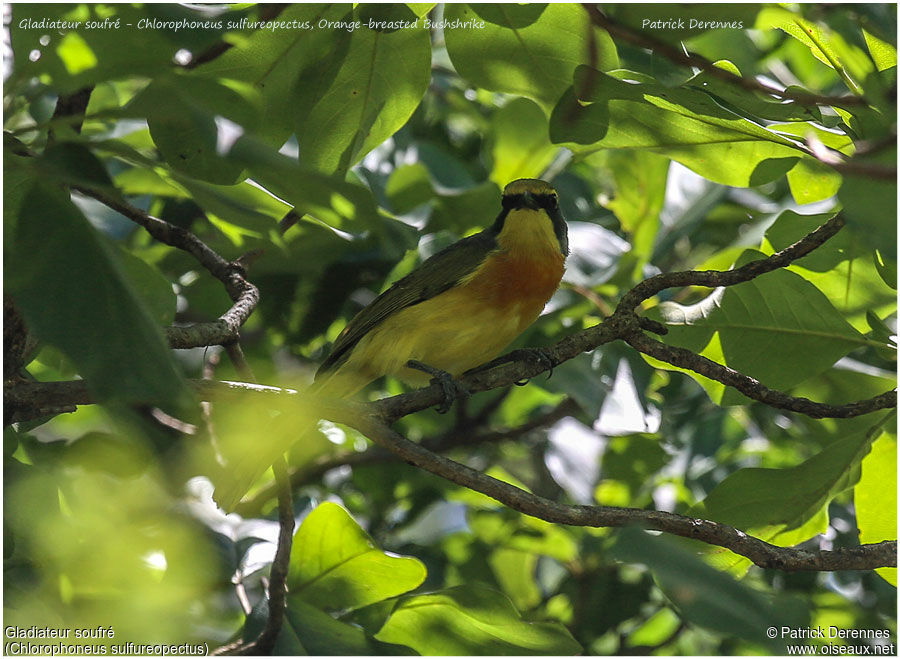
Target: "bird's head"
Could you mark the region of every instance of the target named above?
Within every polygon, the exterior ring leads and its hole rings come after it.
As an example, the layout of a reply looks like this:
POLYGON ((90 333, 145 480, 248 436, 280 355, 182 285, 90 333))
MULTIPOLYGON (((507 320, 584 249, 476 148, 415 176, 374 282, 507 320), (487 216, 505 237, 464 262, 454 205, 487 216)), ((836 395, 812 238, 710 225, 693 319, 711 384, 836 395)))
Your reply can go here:
POLYGON ((567 226, 560 212, 558 194, 551 184, 539 179, 516 179, 505 186, 502 197, 502 210, 494 225, 494 229, 499 233, 502 229, 509 214, 518 211, 535 211, 546 216, 559 243, 560 250, 564 255, 568 255, 567 226))

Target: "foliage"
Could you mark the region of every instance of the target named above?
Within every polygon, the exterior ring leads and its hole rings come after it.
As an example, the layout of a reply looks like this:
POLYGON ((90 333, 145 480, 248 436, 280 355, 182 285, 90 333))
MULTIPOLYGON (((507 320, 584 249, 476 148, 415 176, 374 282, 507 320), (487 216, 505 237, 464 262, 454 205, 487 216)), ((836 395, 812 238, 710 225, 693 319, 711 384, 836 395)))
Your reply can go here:
MULTIPOLYGON (((67 628, 113 626, 117 637, 102 642, 220 643, 257 636, 269 614, 264 585, 278 535, 271 463, 287 452, 299 524, 290 558, 286 617, 274 651, 289 654, 783 653, 785 643, 765 636, 769 626, 889 629, 896 638, 896 570, 794 574, 756 568, 726 549, 623 531, 561 526, 519 514, 484 496, 397 461, 350 427, 317 421, 316 409, 289 409, 253 392, 200 407, 191 379, 247 380, 249 370, 218 347, 169 350, 165 326, 214 321, 230 307, 229 292, 191 253, 161 241, 100 200, 119 199, 194 235, 228 262, 241 258, 261 300, 240 332, 244 360, 260 383, 302 389, 347 320, 380 290, 440 248, 492 222, 504 183, 519 177, 546 177, 558 188, 572 247, 564 283, 541 317, 512 347, 547 346, 604 318, 626 291, 655 272, 730 268, 784 249, 840 211, 848 224, 835 238, 789 266, 734 287, 667 289, 642 309, 670 329, 662 341, 688 349, 798 397, 839 405, 878 395, 896 384, 896 5, 606 5, 605 15, 644 44, 600 27, 581 4, 228 6, 16 4, 9 7, 12 57, 4 86, 4 291, 32 336, 7 385, 82 378, 97 405, 45 404, 31 418, 7 425, 4 435, 4 601, 7 625, 67 628), (690 68, 664 55, 666 43, 703 56, 711 66, 690 68), (781 98, 721 74, 779 83, 781 98)), ((422 411, 397 421, 398 431, 475 468, 556 501, 670 510, 727 523, 776 545, 830 548, 896 539, 896 439, 893 416, 883 411, 846 419, 815 419, 774 409, 717 382, 611 342, 515 389, 478 394, 446 415, 422 411)), ((390 379, 369 388, 372 400, 403 390, 390 379)))

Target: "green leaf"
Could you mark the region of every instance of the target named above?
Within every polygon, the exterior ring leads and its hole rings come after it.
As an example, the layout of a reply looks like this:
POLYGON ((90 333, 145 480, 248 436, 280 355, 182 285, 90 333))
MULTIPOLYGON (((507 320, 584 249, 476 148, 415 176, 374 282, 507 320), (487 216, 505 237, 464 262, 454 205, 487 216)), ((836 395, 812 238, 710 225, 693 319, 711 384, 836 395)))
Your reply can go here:
MULTIPOLYGON (((741 284, 718 289, 701 302, 689 307, 670 302, 662 303, 655 312, 671 330, 663 339, 664 343, 681 346, 756 379, 772 389, 785 390, 823 371, 849 352, 868 343, 866 338, 846 322, 823 293, 797 274, 783 270, 777 270, 741 284)), ((735 391, 692 372, 687 372, 707 389, 714 401, 724 405, 746 403, 746 398, 735 391)), ((735 265, 740 266, 762 256, 754 250, 746 250, 735 265)), ((654 360, 653 365, 672 368, 654 360)))
POLYGON ((25 197, 17 223, 6 282, 33 333, 44 341, 61 349, 76 365, 92 391, 103 401, 160 405, 177 411, 189 398, 186 386, 158 327, 130 287, 114 254, 62 191, 47 184, 35 183, 25 197))
MULTIPOLYGON (((896 435, 885 430, 874 442, 870 453, 863 459, 860 479, 854 490, 854 499, 860 543, 876 543, 887 540, 897 540, 897 448, 896 435)), ((896 587, 897 583, 897 568, 880 568, 875 571, 896 587)))
MULTIPOLYGON (((795 201, 799 204, 811 203, 829 198, 836 194, 842 183, 842 176, 831 167, 809 156, 803 156, 786 175, 795 201)), ((849 156, 855 151, 852 140, 848 136, 824 130, 810 123, 802 122, 769 124, 768 129, 805 139, 811 134, 828 147, 849 156)))
POLYGON ((522 610, 528 610, 540 604, 541 594, 535 579, 535 572, 538 560, 538 554, 500 547, 492 552, 488 560, 495 575, 504 592, 510 597, 515 607, 522 610))
MULTIPOLYGON (((858 431, 843 439, 833 442, 817 454, 797 466, 783 469, 759 468, 743 468, 729 475, 701 502, 692 508, 687 514, 734 526, 751 535, 776 545, 787 546, 795 545, 825 531, 828 524, 828 505, 835 496, 853 486, 859 477, 859 465, 880 432, 882 422, 874 427, 858 431)), ((717 565, 742 573, 749 565, 749 560, 721 548, 705 546, 717 565)))
POLYGON ((759 10, 759 5, 752 3, 718 3, 685 5, 662 3, 611 3, 603 9, 617 21, 636 30, 648 31, 657 39, 674 44, 707 32, 725 32, 731 38, 735 31, 751 27, 754 19, 759 10))
POLYGON ((569 655, 581 653, 582 649, 565 628, 556 623, 531 623, 523 621, 506 596, 480 585, 473 584, 404 599, 374 638, 380 641, 408 646, 423 655, 569 655))
POLYGON ((258 137, 271 146, 280 147, 294 131, 297 109, 292 91, 303 76, 311 71, 321 70, 321 62, 345 50, 351 33, 345 29, 320 28, 320 21, 339 23, 351 20, 351 9, 350 5, 310 3, 289 5, 279 15, 277 20, 295 23, 311 27, 287 30, 275 29, 259 29, 236 40, 232 47, 218 57, 196 69, 197 75, 215 79, 239 80, 249 84, 258 92, 262 100, 258 137))
POLYGON ((292 594, 323 609, 352 610, 407 592, 419 586, 427 575, 424 565, 414 558, 391 556, 377 549, 371 539, 344 509, 336 504, 326 502, 317 507, 305 520, 295 535, 291 556, 288 584, 292 594))
POLYGON ((162 274, 159 269, 130 252, 112 243, 109 248, 115 251, 124 276, 131 288, 146 307, 154 321, 160 326, 170 325, 174 321, 176 309, 176 296, 171 283, 162 274))
POLYGON ((501 188, 511 181, 521 178, 539 178, 552 161, 559 148, 550 143, 547 125, 547 118, 542 109, 534 102, 525 98, 517 98, 496 111, 492 120, 492 149, 493 167, 489 178, 501 188))
POLYGON ((191 75, 159 76, 131 102, 130 109, 146 116, 151 135, 160 153, 173 169, 199 179, 221 184, 233 184, 240 178, 243 170, 242 164, 227 157, 216 120, 220 115, 240 126, 241 130, 252 132, 256 126, 260 105, 256 92, 246 84, 229 81, 219 81, 191 75))
POLYGON ((884 71, 897 66, 897 51, 894 46, 863 29, 862 32, 867 46, 878 71, 884 71))
POLYGON ((861 90, 858 81, 864 81, 873 68, 871 62, 862 51, 848 43, 838 34, 821 25, 805 19, 788 9, 770 7, 762 9, 757 17, 756 28, 763 30, 777 28, 787 33, 809 48, 814 57, 836 71, 852 92, 860 94, 861 90))
MULTIPOLYGON (((759 120, 804 122, 811 121, 823 122, 821 113, 815 104, 804 105, 795 101, 773 100, 771 96, 751 92, 720 78, 715 77, 707 71, 701 71, 684 83, 688 87, 704 91, 712 96, 722 105, 743 117, 759 120)), ((740 70, 729 60, 718 60, 713 63, 716 67, 725 69, 740 76, 740 70)))
POLYGON ((198 10, 172 4, 148 5, 110 4, 60 4, 48 6, 37 3, 21 3, 13 10, 11 25, 19 26, 22 21, 81 21, 76 29, 63 30, 18 28, 10 30, 10 39, 15 52, 13 77, 7 83, 11 85, 34 78, 41 78, 60 93, 71 93, 104 80, 122 79, 128 76, 156 77, 163 69, 171 68, 173 55, 182 47, 195 53, 220 40, 223 28, 169 30, 139 27, 139 22, 184 20, 193 21, 208 20, 208 16, 198 10), (87 21, 95 23, 99 27, 87 28, 87 21))
POLYGON ((552 107, 571 83, 572 74, 577 65, 594 61, 599 68, 606 70, 618 66, 618 60, 615 45, 608 34, 592 27, 587 13, 579 5, 563 3, 518 5, 512 4, 469 5, 450 3, 445 6, 445 21, 458 21, 458 27, 451 24, 444 31, 448 54, 459 74, 473 84, 481 88, 529 97, 547 108, 552 107), (596 52, 591 60, 589 30, 593 30, 596 52))
MULTIPOLYGON (((851 325, 860 332, 867 332, 869 327, 865 317, 869 311, 885 315, 896 309, 896 296, 894 291, 883 282, 864 240, 858 236, 853 227, 846 227, 836 235, 806 256, 792 263, 787 269, 798 274, 818 288, 851 325)), ((793 211, 784 211, 766 232, 761 251, 769 254, 785 249, 827 221, 829 215, 800 215, 793 211)))
POLYGON ((770 638, 767 632, 772 626, 780 629, 784 626, 796 628, 808 627, 810 614, 800 602, 784 596, 773 598, 735 580, 731 575, 711 567, 683 548, 678 541, 665 535, 656 537, 635 529, 623 529, 618 532, 618 538, 610 553, 617 559, 631 563, 641 563, 649 568, 663 591, 681 614, 682 619, 730 637, 742 638, 767 648, 776 654, 785 652, 785 646, 780 637, 770 638))
POLYGON ((385 192, 394 211, 399 214, 408 213, 420 205, 429 201, 434 197, 434 193, 427 169, 421 162, 409 165, 403 165, 393 170, 387 182, 385 192))
MULTIPOLYGON (((864 175, 853 175, 847 174, 838 193, 849 226, 856 228, 860 236, 864 238, 869 246, 882 252, 887 259, 897 262, 897 180, 884 180, 864 175)), ((877 153, 853 160, 863 165, 863 163, 896 171, 897 159, 897 151, 895 145, 877 153)))
POLYGON ((345 49, 339 48, 300 76, 293 91, 295 130, 300 148, 300 159, 304 166, 329 174, 341 174, 402 127, 413 113, 425 92, 430 79, 431 49, 429 33, 420 20, 418 26, 390 31, 381 31, 367 28, 368 21, 381 22, 416 21, 415 15, 402 5, 361 5, 353 18, 362 21, 363 27, 354 30, 345 49))
POLYGON ((381 654, 360 628, 335 619, 327 613, 309 603, 301 597, 290 595, 287 602, 285 626, 289 628, 288 634, 302 643, 302 647, 309 655, 334 655, 353 656, 381 654))
POLYGON ((614 188, 612 199, 604 204, 615 214, 625 232, 630 233, 631 251, 637 257, 634 272, 640 274, 644 266, 651 258, 659 224, 659 215, 664 203, 669 164, 668 159, 650 152, 633 150, 604 150, 590 157, 591 164, 603 166, 608 172, 614 188))
POLYGON ((299 165, 295 160, 273 152, 250 137, 244 136, 233 146, 232 155, 247 167, 251 178, 269 191, 293 205, 295 211, 305 219, 328 227, 357 232, 368 230, 383 231, 385 222, 378 213, 371 192, 361 185, 323 174, 299 165))
POLYGON ((553 110, 550 122, 551 140, 578 151, 620 148, 647 149, 678 161, 707 179, 723 184, 744 187, 760 185, 780 177, 796 165, 801 153, 793 141, 735 114, 719 105, 708 95, 700 91, 684 88, 668 88, 628 71, 618 71, 608 75, 582 65, 575 71, 575 87, 567 92, 553 110))

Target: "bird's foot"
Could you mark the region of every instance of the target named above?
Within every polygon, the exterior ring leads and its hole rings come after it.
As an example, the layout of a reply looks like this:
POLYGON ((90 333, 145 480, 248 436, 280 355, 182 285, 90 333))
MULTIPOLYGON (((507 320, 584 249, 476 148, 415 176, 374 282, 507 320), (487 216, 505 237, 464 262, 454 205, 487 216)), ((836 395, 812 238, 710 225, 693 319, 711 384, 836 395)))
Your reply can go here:
POLYGON ((424 372, 432 376, 431 384, 436 384, 440 386, 443 396, 443 400, 436 410, 442 414, 447 412, 451 408, 452 404, 457 398, 470 396, 470 392, 457 381, 453 377, 450 373, 416 360, 409 360, 406 364, 407 367, 424 372))

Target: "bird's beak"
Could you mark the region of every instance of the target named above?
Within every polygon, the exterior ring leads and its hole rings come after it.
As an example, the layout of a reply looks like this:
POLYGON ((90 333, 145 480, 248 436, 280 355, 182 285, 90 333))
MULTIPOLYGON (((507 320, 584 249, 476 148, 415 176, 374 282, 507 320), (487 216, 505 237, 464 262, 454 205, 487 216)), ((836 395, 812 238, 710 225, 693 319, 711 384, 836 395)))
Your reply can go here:
POLYGON ((540 207, 537 201, 534 196, 530 191, 525 191, 523 195, 524 206, 536 210, 538 210, 540 207))

